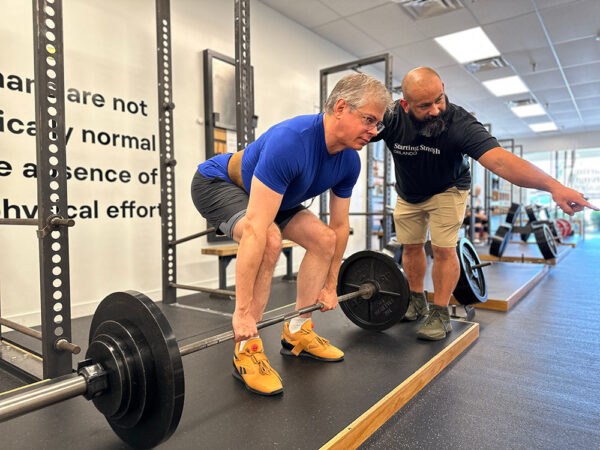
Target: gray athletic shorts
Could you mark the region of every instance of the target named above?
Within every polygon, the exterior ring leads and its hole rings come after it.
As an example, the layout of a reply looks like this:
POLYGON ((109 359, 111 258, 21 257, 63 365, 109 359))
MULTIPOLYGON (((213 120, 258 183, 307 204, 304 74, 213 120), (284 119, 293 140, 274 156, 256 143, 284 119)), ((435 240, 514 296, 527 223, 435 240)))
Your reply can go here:
MULTIPOLYGON (((195 207, 206 220, 213 226, 217 227, 217 234, 227 236, 233 239, 233 231, 238 221, 245 216, 249 198, 246 191, 234 184, 227 181, 220 177, 210 178, 204 177, 197 170, 191 183, 191 194, 195 207)), ((279 211, 274 221, 282 232, 292 218, 299 212, 306 209, 302 204, 291 209, 279 211)))

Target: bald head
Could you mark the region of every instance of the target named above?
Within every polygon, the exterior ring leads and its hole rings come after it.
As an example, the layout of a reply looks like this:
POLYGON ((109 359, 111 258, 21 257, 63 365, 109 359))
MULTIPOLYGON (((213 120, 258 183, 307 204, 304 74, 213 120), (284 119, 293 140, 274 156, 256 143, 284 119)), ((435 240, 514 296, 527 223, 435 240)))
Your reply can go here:
POLYGON ((442 81, 438 74, 432 69, 428 67, 419 67, 408 72, 403 79, 401 88, 404 98, 409 101, 414 98, 417 92, 425 90, 429 90, 433 87, 442 86, 442 81))

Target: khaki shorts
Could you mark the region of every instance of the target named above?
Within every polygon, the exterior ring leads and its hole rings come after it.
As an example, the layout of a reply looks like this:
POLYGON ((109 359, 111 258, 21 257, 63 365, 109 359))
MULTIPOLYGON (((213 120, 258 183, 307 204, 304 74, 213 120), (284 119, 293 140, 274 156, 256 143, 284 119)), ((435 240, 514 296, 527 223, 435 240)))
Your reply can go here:
POLYGON ((455 186, 442 193, 435 195, 424 202, 415 204, 409 203, 398 196, 396 207, 393 215, 395 224, 397 241, 404 244, 417 244, 426 242, 428 228, 430 228, 432 244, 439 247, 455 247, 458 240, 458 232, 464 219, 468 190, 459 190, 455 186))

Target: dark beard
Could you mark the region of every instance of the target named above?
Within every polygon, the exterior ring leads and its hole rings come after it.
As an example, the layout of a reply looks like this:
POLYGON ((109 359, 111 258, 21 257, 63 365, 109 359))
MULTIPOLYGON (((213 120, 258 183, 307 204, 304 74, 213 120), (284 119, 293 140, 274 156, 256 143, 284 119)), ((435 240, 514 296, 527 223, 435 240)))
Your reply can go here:
POLYGON ((448 117, 447 110, 439 113, 438 116, 422 120, 417 119, 409 109, 408 114, 419 135, 430 138, 433 137, 437 137, 443 133, 447 128, 447 121, 448 117))

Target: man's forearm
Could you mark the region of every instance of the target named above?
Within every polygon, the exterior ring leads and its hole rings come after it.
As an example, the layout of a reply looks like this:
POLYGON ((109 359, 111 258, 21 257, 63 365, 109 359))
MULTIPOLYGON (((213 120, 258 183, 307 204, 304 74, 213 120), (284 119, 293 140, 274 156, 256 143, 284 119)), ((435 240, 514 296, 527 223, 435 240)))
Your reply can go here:
POLYGON ((336 246, 334 254, 327 277, 325 287, 328 289, 335 289, 337 285, 338 274, 347 243, 349 234, 349 225, 346 224, 338 227, 332 227, 336 235, 336 246))
POLYGON ((266 241, 266 234, 249 233, 245 233, 241 239, 238 251, 236 265, 236 309, 245 314, 249 313, 253 292, 254 281, 256 280, 257 273, 263 257, 266 241))
POLYGON ((484 166, 496 174, 514 184, 526 188, 531 188, 551 192, 556 188, 562 186, 559 182, 532 164, 502 149, 499 153, 495 148, 482 156, 479 160, 484 166))

